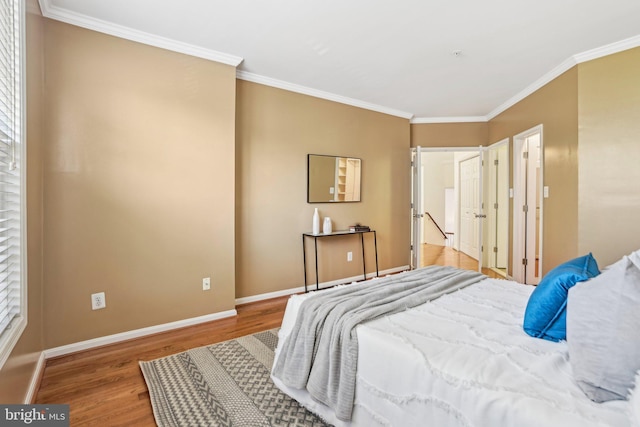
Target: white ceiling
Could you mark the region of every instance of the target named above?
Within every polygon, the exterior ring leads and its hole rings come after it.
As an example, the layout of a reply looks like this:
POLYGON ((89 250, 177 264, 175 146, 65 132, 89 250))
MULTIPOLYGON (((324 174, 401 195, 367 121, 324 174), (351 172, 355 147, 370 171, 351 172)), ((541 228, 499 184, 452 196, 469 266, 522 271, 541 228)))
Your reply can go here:
POLYGON ((238 66, 238 77, 413 119, 414 122, 487 120, 578 62, 640 45, 640 0, 385 0, 39 0, 44 16, 126 38, 238 66))

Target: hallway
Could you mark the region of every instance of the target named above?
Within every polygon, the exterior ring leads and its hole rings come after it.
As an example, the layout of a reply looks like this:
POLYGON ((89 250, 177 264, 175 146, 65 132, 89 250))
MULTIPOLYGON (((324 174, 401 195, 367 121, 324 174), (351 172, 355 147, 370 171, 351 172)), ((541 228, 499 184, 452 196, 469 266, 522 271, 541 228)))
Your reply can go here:
MULTIPOLYGON (((421 266, 435 265, 452 266, 464 269, 473 270, 477 270, 478 266, 478 261, 463 253, 451 247, 428 244, 423 244, 421 266)), ((491 278, 504 279, 504 276, 488 268, 483 268, 481 272, 491 278)))

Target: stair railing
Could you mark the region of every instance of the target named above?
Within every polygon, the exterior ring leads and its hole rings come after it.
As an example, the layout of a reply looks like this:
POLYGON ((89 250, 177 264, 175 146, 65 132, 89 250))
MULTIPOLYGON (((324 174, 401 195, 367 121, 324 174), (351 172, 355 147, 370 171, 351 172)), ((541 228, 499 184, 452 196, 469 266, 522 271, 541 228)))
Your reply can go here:
POLYGON ((448 239, 448 237, 447 235, 437 223, 434 219, 429 212, 425 212, 425 213, 437 228, 440 233, 444 239, 448 239))

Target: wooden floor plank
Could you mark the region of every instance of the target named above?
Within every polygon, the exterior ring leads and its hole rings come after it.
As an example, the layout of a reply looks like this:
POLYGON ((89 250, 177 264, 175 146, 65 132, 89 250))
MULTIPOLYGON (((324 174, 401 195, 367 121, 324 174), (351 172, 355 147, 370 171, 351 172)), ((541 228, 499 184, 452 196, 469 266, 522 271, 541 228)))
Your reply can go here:
MULTIPOLYGON (((451 247, 427 244, 422 244, 422 266, 437 265, 452 266, 470 270, 478 270, 478 261, 460 251, 458 251, 451 247)), ((502 279, 505 277, 489 268, 482 268, 482 273, 489 277, 502 279)))
POLYGON ((47 361, 40 387, 34 403, 65 403, 70 405, 70 425, 75 426, 133 426, 155 425, 148 393, 138 362, 152 360, 193 348, 216 343, 280 326, 288 296, 239 306, 237 316, 141 338, 56 358, 47 361))

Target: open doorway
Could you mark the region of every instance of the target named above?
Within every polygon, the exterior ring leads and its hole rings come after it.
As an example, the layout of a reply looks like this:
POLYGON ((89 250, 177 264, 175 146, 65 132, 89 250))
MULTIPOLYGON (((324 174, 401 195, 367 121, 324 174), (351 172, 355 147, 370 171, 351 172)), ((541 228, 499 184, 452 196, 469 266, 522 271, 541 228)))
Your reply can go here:
POLYGON ((481 255, 481 206, 482 182, 481 148, 424 148, 418 147, 412 150, 412 196, 412 266, 416 268, 431 264, 452 265, 467 269, 479 270, 481 255))
POLYGON ((448 265, 471 270, 479 270, 491 277, 501 278, 507 275, 509 211, 509 145, 507 139, 489 147, 469 148, 425 148, 417 147, 412 150, 412 267, 416 268, 428 265, 448 265))

